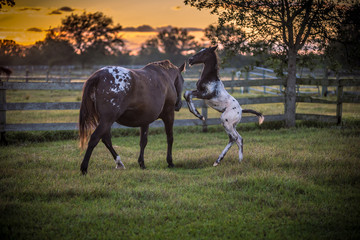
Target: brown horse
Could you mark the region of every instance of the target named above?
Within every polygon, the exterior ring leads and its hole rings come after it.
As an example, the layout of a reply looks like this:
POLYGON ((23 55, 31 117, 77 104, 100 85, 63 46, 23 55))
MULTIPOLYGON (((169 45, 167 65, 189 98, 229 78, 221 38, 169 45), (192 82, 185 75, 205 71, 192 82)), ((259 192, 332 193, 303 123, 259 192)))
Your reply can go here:
POLYGON ((91 135, 85 155, 81 165, 81 173, 86 174, 87 172, 89 160, 93 150, 101 139, 112 155, 116 164, 116 168, 125 168, 119 156, 112 146, 110 130, 113 123, 116 122, 122 125, 130 127, 140 127, 140 153, 138 161, 141 168, 145 169, 144 158, 144 150, 147 144, 147 139, 149 124, 159 118, 163 120, 167 136, 167 161, 169 167, 173 167, 172 156, 173 133, 174 111, 179 111, 181 107, 181 93, 184 80, 181 74, 185 67, 185 64, 178 68, 167 60, 163 61, 151 63, 140 69, 128 69, 120 67, 104 67, 93 74, 85 83, 83 89, 83 95, 80 110, 79 123, 80 145, 82 149, 91 135), (93 128, 95 131, 91 134, 93 128))

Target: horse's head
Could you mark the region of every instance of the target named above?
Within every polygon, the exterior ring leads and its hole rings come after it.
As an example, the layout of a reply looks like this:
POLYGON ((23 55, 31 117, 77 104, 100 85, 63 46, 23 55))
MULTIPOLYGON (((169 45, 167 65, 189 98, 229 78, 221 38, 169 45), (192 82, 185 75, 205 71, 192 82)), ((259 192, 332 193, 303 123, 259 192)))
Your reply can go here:
POLYGON ((215 56, 216 58, 215 51, 217 47, 218 46, 213 47, 205 48, 201 50, 191 57, 189 59, 189 64, 190 66, 196 64, 204 63, 209 59, 213 58, 215 56))
POLYGON ((177 99, 175 107, 175 111, 179 111, 182 105, 181 96, 181 94, 183 86, 184 81, 183 77, 181 73, 185 70, 185 63, 178 68, 178 74, 177 78, 175 82, 175 86, 177 93, 177 99))

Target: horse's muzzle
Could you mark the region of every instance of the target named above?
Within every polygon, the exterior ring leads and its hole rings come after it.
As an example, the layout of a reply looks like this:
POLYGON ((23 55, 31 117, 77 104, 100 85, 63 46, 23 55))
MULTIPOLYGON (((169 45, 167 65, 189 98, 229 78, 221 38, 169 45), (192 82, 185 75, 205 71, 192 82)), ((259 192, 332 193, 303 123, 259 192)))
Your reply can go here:
POLYGON ((192 66, 194 64, 194 60, 192 56, 190 59, 189 57, 189 61, 188 61, 190 66, 192 66))

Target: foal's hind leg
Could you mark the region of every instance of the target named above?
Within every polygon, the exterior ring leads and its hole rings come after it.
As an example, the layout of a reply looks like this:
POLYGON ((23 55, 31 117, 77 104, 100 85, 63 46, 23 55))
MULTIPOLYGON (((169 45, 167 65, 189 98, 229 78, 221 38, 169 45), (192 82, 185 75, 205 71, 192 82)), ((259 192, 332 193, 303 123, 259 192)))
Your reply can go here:
POLYGON ((239 133, 235 130, 236 134, 237 132, 238 137, 236 141, 237 144, 239 149, 239 161, 240 163, 243 159, 243 139, 239 133))
POLYGON ((234 142, 231 138, 231 136, 229 142, 227 145, 219 156, 217 160, 215 161, 213 165, 214 167, 220 164, 220 162, 225 156, 228 151, 234 143, 234 142))
POLYGON ((107 134, 106 133, 102 139, 102 141, 108 149, 112 155, 114 159, 116 164, 116 168, 119 169, 125 169, 125 167, 121 160, 120 156, 117 154, 112 145, 110 130, 107 134))
POLYGON ((214 162, 213 166, 216 166, 221 163, 220 162, 225 156, 228 151, 235 142, 237 142, 238 138, 238 135, 236 131, 233 127, 233 126, 225 122, 223 125, 229 137, 229 142, 222 152, 219 156, 217 160, 214 162))

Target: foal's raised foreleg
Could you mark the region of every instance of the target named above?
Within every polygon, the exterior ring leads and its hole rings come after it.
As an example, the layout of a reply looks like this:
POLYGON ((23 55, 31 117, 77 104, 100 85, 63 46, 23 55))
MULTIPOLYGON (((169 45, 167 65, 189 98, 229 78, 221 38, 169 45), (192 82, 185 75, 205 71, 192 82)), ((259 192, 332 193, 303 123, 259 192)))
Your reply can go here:
MULTIPOLYGON (((194 105, 192 98, 197 96, 198 91, 196 90, 194 91, 186 91, 184 94, 184 98, 185 98, 189 109, 191 113, 192 113, 197 117, 202 120, 205 121, 205 119, 198 111, 194 105)), ((198 96, 197 98, 199 98, 198 96)))
POLYGON ((144 162, 144 151, 147 144, 148 140, 147 138, 148 134, 149 125, 145 125, 140 128, 140 154, 138 160, 138 162, 141 168, 144 169, 146 168, 144 162))
POLYGON ((116 168, 119 169, 125 169, 125 167, 121 160, 120 156, 117 154, 112 145, 110 130, 107 134, 106 133, 102 139, 102 141, 104 144, 108 149, 112 155, 116 164, 116 168))

